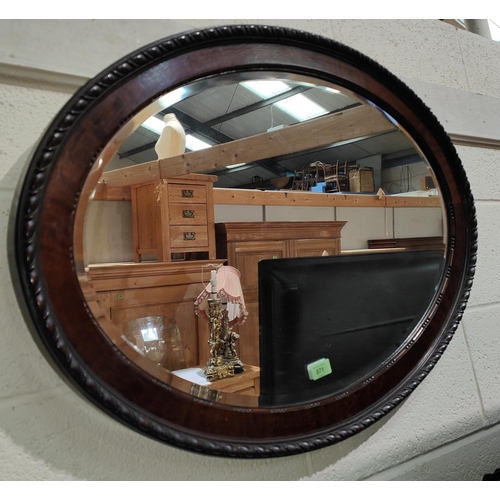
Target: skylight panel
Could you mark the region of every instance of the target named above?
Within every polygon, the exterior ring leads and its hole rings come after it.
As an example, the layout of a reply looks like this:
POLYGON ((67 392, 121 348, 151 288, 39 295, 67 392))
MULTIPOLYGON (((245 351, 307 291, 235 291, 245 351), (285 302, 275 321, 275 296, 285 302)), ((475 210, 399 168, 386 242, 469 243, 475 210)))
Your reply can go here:
POLYGON ((192 151, 196 151, 212 147, 212 145, 197 138, 192 135, 188 134, 190 135, 186 135, 186 148, 192 151))
POLYGON ((146 120, 142 123, 142 126, 151 131, 156 133, 160 135, 165 125, 164 121, 157 118, 155 116, 151 116, 146 120))
POLYGON ((326 109, 313 102, 312 100, 301 94, 297 94, 293 96, 278 102, 275 105, 300 121, 305 121, 329 113, 326 109))
MULTIPOLYGON (((326 109, 320 106, 307 97, 300 93, 273 104, 300 121, 304 121, 329 113, 326 109)), ((280 81, 268 80, 270 81, 260 80, 257 80, 240 83, 246 88, 252 91, 264 99, 270 98, 280 94, 290 89, 290 86, 280 81)))
POLYGON ((242 82, 241 85, 259 95, 261 98, 266 99, 282 93, 290 89, 290 86, 280 81, 272 80, 253 80, 255 81, 242 82))

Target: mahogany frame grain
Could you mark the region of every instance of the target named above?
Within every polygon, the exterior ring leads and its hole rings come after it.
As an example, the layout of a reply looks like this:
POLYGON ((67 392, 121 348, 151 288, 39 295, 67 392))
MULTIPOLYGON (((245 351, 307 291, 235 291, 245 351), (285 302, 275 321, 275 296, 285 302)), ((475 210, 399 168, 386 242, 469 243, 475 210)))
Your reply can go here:
POLYGON ((433 114, 404 83, 369 58, 328 38, 283 28, 251 25, 219 27, 184 33, 155 42, 121 59, 82 87, 53 120, 35 151, 20 191, 14 231, 14 255, 22 302, 48 355, 72 382, 91 401, 115 419, 152 438, 195 452, 232 457, 264 458, 296 454, 331 445, 360 432, 390 412, 414 390, 436 364, 453 336, 469 297, 476 262, 477 228, 474 204, 467 178, 453 145, 433 114), (84 299, 77 273, 79 264, 75 257, 75 217, 81 198, 89 198, 84 187, 94 162, 108 142, 128 120, 158 96, 195 80, 229 72, 270 70, 301 75, 343 86, 369 100, 393 117, 414 141, 435 172, 441 190, 447 219, 446 269, 434 301, 412 337, 383 367, 343 393, 307 404, 278 408, 250 408, 192 396, 168 383, 168 378, 152 376, 120 351, 101 330, 84 299))

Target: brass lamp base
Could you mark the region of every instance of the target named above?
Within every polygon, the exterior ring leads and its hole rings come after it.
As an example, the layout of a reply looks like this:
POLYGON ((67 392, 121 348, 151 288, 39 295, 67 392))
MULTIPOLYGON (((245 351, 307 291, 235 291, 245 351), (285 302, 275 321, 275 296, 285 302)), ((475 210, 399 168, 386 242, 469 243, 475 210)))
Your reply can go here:
POLYGON ((226 378, 233 377, 235 373, 241 373, 243 370, 243 365, 238 356, 236 351, 235 344, 239 336, 231 330, 229 326, 228 313, 226 309, 222 310, 221 300, 217 298, 210 298, 208 301, 208 308, 210 336, 208 341, 210 348, 210 358, 206 365, 204 372, 207 380, 212 381, 226 378))
POLYGON ((204 372, 207 380, 211 381, 233 377, 235 372, 233 367, 228 364, 222 362, 222 358, 210 358, 209 362, 207 362, 204 372))

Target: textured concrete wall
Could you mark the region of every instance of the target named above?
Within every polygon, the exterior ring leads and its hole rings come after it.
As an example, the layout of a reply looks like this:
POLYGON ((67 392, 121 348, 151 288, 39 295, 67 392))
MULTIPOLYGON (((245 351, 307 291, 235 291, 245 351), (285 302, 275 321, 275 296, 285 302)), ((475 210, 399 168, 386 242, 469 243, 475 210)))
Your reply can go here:
MULTIPOLYGON (((10 277, 6 243, 0 249, 0 279, 2 283, 0 308, 0 479, 108 480, 255 479, 267 480, 320 479, 341 480, 380 479, 411 479, 476 480, 500 466, 500 369, 500 252, 497 245, 500 226, 500 190, 498 179, 500 124, 500 44, 454 28, 435 20, 308 20, 284 20, 267 22, 311 31, 337 39, 371 56, 409 84, 435 112, 448 132, 471 139, 457 148, 467 171, 477 203, 479 227, 479 255, 477 275, 466 315, 447 351, 430 375, 397 410, 359 435, 337 445, 311 453, 281 459, 240 461, 191 454, 150 440, 113 421, 75 393, 51 367, 37 347, 17 305, 10 277), (482 142, 498 149, 476 146, 482 142)), ((149 42, 189 28, 243 21, 191 20, 175 21, 0 21, 0 227, 5 235, 14 192, 32 148, 58 109, 66 102, 74 85, 94 75, 119 58, 149 42), (56 84, 50 72, 65 73, 56 84)))

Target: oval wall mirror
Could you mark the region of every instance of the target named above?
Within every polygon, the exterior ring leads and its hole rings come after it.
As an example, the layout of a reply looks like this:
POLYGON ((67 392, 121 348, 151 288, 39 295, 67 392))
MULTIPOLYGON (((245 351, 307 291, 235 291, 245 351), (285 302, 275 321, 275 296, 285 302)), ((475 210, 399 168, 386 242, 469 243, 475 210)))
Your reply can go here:
POLYGON ((363 430, 396 407, 428 374, 450 341, 466 304, 475 267, 477 233, 473 198, 462 166, 446 133, 426 106, 396 77, 365 56, 331 40, 293 30, 263 26, 232 26, 190 32, 158 41, 117 62, 78 91, 52 123, 35 152, 21 190, 16 221, 16 257, 24 298, 44 347, 69 379, 93 402, 121 422, 153 438, 194 451, 236 457, 284 456, 328 446, 363 430), (163 133, 164 151, 154 148, 163 133))

